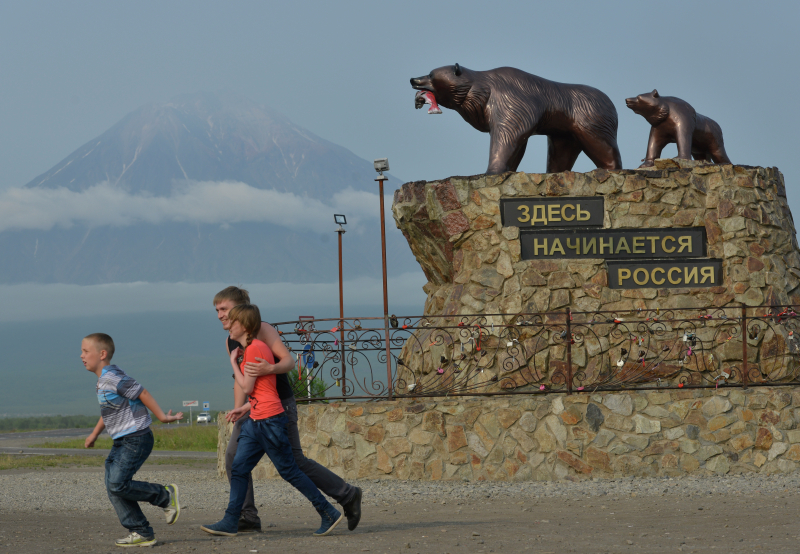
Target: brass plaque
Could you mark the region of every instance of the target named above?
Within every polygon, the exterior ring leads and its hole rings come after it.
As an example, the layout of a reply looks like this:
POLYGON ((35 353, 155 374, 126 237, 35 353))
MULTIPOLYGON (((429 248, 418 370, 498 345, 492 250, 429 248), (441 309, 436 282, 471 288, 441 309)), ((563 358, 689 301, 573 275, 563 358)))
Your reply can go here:
POLYGON ((718 286, 722 285, 722 261, 717 259, 693 259, 689 260, 652 260, 636 262, 626 261, 607 261, 609 287, 613 289, 670 288, 701 288, 718 286))
POLYGON ((500 199, 501 217, 503 226, 527 228, 591 227, 602 227, 604 218, 604 196, 592 196, 590 197, 558 197, 544 198, 540 197, 528 198, 504 198, 500 199))
POLYGON ((520 230, 521 258, 529 260, 572 258, 635 259, 704 257, 706 253, 705 226, 667 229, 592 229, 558 230, 520 230))

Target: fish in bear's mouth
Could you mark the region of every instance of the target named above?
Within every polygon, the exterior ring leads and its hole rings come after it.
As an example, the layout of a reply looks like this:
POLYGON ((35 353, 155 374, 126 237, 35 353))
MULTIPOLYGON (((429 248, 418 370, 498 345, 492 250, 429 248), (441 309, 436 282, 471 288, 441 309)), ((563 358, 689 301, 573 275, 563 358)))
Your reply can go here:
POLYGON ((415 101, 415 108, 418 109, 422 108, 426 104, 431 104, 427 114, 441 114, 442 112, 437 103, 435 96, 431 91, 420 90, 416 92, 415 101))

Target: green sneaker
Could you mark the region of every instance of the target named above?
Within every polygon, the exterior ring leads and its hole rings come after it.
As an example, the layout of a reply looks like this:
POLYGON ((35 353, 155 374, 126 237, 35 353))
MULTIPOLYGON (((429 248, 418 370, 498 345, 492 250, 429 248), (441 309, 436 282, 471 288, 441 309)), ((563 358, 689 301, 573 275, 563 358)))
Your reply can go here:
POLYGON ((144 537, 135 532, 133 532, 125 538, 116 540, 116 546, 123 547, 147 547, 154 546, 157 542, 154 536, 152 537, 144 537))
POLYGON ((169 504, 164 510, 166 517, 166 522, 171 525, 176 522, 180 514, 179 492, 177 484, 170 484, 165 487, 169 495, 169 504))

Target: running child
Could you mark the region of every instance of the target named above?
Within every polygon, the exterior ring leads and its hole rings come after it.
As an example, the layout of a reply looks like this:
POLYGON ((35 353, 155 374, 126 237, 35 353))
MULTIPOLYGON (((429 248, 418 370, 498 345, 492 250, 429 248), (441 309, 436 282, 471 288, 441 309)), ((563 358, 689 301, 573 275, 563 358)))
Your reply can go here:
POLYGON ((151 546, 156 544, 154 531, 139 506, 138 502, 148 502, 163 509, 168 524, 175 524, 180 514, 178 487, 174 483, 166 486, 133 480, 133 477, 148 457, 153 447, 154 439, 150 426, 152 422, 148 409, 162 422, 178 421, 183 417, 182 411, 172 416, 171 410, 165 415, 149 392, 115 365, 109 365, 115 351, 114 342, 108 334, 94 333, 85 337, 81 344, 81 359, 87 370, 96 374, 98 378, 96 390, 101 409, 101 416, 96 426, 85 442, 85 448, 92 448, 100 433, 106 428, 114 442, 105 464, 105 482, 109 498, 123 526, 131 532, 126 538, 116 540, 116 545, 122 547, 151 546))
POLYGON ((321 526, 313 535, 320 536, 328 535, 345 517, 329 503, 309 478, 297 466, 287 433, 287 418, 276 388, 275 374, 255 377, 244 374, 244 367, 247 362, 255 362, 256 356, 274 364, 273 354, 265 343, 255 338, 261 328, 261 315, 257 305, 238 305, 228 312, 230 338, 244 346, 244 350, 237 348, 232 350, 230 359, 236 382, 250 401, 235 411, 240 415, 250 411, 250 417, 243 423, 231 472, 229 505, 222 520, 214 524, 201 526, 203 530, 213 535, 236 536, 240 517, 247 490, 249 473, 266 453, 282 478, 291 484, 311 502, 321 517, 321 526))

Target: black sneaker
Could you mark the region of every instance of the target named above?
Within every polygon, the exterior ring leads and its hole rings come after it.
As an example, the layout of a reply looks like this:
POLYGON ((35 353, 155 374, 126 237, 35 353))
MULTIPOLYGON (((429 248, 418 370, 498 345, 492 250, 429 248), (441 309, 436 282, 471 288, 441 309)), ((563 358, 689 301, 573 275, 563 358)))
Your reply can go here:
POLYGON ((262 530, 261 524, 260 520, 250 520, 240 516, 238 523, 238 532, 261 532, 262 530))
POLYGON ((355 487, 356 491, 351 500, 342 506, 343 510, 348 522, 348 530, 353 531, 358 525, 361 518, 361 511, 362 491, 359 487, 355 487))

